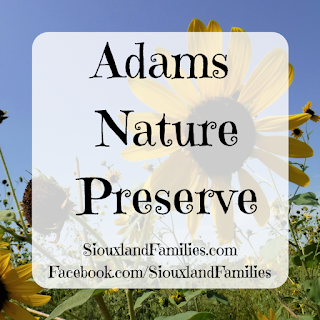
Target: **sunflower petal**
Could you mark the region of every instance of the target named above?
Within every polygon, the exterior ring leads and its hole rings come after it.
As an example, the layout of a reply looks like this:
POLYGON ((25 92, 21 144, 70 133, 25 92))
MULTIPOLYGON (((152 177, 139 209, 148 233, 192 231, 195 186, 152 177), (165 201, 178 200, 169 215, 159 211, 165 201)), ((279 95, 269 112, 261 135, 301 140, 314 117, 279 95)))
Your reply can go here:
POLYGON ((12 252, 12 251, 5 249, 0 249, 0 256, 7 255, 7 254, 11 254, 12 252))
POLYGON ((301 125, 311 118, 311 115, 308 113, 301 113, 303 114, 289 115, 289 130, 293 130, 301 125))
POLYGON ((4 255, 0 256, 0 274, 5 275, 6 272, 9 266, 10 264, 11 266, 10 259, 10 255, 4 255))
MULTIPOLYGON (((219 201, 218 197, 214 196, 211 201, 211 206, 212 214, 214 222, 218 236, 219 245, 224 245, 232 241, 234 237, 235 226, 234 221, 233 205, 233 201, 231 199, 227 213, 225 213, 219 201)), ((213 176, 212 180, 211 190, 230 190, 231 176, 213 176)), ((230 196, 230 192, 226 192, 226 194, 223 198, 227 206, 228 204, 228 200, 230 196)))
POLYGON ((14 320, 37 320, 31 314, 19 306, 15 304, 8 301, 6 301, 3 307, 4 312, 10 317, 14 320))
POLYGON ((310 181, 309 177, 301 170, 290 164, 289 165, 289 181, 294 183, 300 186, 305 187, 309 185, 310 181))
POLYGON ((268 320, 268 318, 259 312, 257 312, 258 319, 261 320, 268 320))
POLYGON ((278 48, 270 52, 262 61, 250 76, 248 80, 244 85, 238 100, 241 104, 252 103, 250 107, 250 112, 251 116, 255 116, 271 104, 283 94, 288 88, 288 73, 287 53, 282 49, 278 48))
POLYGON ((14 293, 24 295, 35 294, 41 291, 42 289, 36 282, 32 281, 24 281, 26 282, 16 283, 6 284, 5 286, 7 291, 11 293, 14 293))
POLYGON ((313 149, 307 144, 299 140, 289 137, 289 157, 296 158, 308 158, 313 156, 314 154, 313 149))
POLYGON ((228 75, 225 81, 225 96, 229 97, 233 95, 241 87, 248 70, 251 58, 251 45, 249 35, 239 28, 232 28, 232 29, 228 51, 228 57, 227 61, 228 71, 228 75))
POLYGON ((207 27, 207 31, 210 32, 222 32, 222 30, 220 26, 216 21, 212 20, 211 20, 208 25, 207 27))
POLYGON ((188 76, 181 67, 180 69, 180 74, 183 79, 171 79, 174 77, 176 66, 175 60, 168 51, 162 48, 156 47, 155 51, 167 57, 167 68, 168 76, 171 75, 173 76, 170 78, 165 78, 168 83, 174 91, 174 92, 178 94, 182 100, 192 107, 194 107, 199 104, 199 97, 196 89, 191 79, 188 79, 189 74, 188 76))
MULTIPOLYGON (((194 238, 199 227, 200 221, 203 215, 204 214, 196 214, 198 213, 200 209, 199 204, 200 206, 200 202, 196 202, 193 207, 193 211, 191 212, 187 215, 187 225, 191 238, 190 242, 192 242, 194 238)), ((205 189, 206 191, 208 188, 208 178, 206 174, 202 173, 199 178, 195 187, 194 192, 199 192, 205 189)))
POLYGON ((255 145, 261 149, 282 156, 287 156, 295 158, 305 158, 312 157, 314 153, 312 148, 307 144, 299 140, 289 137, 290 138, 283 136, 269 136, 257 135, 255 145), (284 147, 288 144, 288 149, 284 147))
POLYGON ((27 305, 36 306, 41 306, 46 304, 50 301, 51 297, 50 296, 37 294, 31 295, 20 295, 16 293, 11 293, 10 295, 10 299, 13 299, 27 305))
POLYGON ((293 80, 294 76, 294 71, 293 67, 289 62, 289 86, 290 86, 293 80))
POLYGON ((123 228, 118 231, 117 234, 120 235, 124 234, 126 230, 127 230, 129 226, 127 226, 123 228))
MULTIPOLYGON (((204 101, 208 100, 213 97, 218 97, 222 93, 223 87, 224 79, 219 79, 212 76, 213 72, 220 72, 210 61, 216 53, 222 52, 222 32, 206 32, 202 33, 187 33, 188 50, 189 54, 195 57, 194 69, 199 72, 195 72, 196 79, 195 80, 200 93, 201 97, 204 101), (208 63, 208 77, 202 77, 204 68, 203 65, 203 58, 201 58, 201 54, 208 58, 208 63)), ((220 56, 221 57, 217 57, 218 61, 224 63, 224 58, 220 56)), ((222 74, 217 76, 221 77, 224 75, 222 71, 222 74)))
MULTIPOLYGON (((153 132, 155 130, 159 131, 159 127, 156 127, 156 124, 160 122, 163 118, 163 114, 157 113, 147 112, 149 113, 143 113, 137 112, 139 113, 130 113, 128 117, 127 127, 128 131, 134 134, 140 133, 139 132, 135 127, 135 125, 139 122, 143 121, 149 123, 152 128, 153 132)), ((122 113, 117 115, 122 124, 125 129, 126 115, 122 113)), ((173 126, 166 126, 166 134, 174 134, 175 132, 175 127, 173 126)), ((166 122, 169 123, 173 123, 177 122, 177 119, 170 117, 169 118, 166 114, 166 122)), ((141 126, 141 124, 138 125, 141 126)))
POLYGON ((166 139, 169 139, 173 141, 172 145, 168 147, 163 146, 159 140, 159 136, 153 136, 152 139, 156 144, 153 146, 147 144, 143 146, 139 146, 132 144, 124 149, 121 153, 121 156, 125 159, 131 161, 138 161, 145 160, 162 157, 172 153, 182 148, 177 142, 174 135, 166 135, 166 139))
POLYGON ((31 278, 32 276, 32 265, 30 262, 29 264, 23 265, 11 270, 3 275, 1 279, 5 285, 10 284, 17 282, 20 283, 21 281, 25 281, 31 278))
POLYGON ((267 199, 263 191, 260 186, 256 181, 248 172, 243 169, 238 170, 239 183, 240 181, 241 190, 245 190, 247 189, 254 190, 255 193, 258 200, 258 204, 257 209, 253 214, 254 217, 257 222, 261 227, 266 225, 269 220, 270 216, 270 207, 267 199))
POLYGON ((276 316, 272 308, 270 308, 269 311, 269 320, 277 320, 276 317, 276 316))
POLYGON ((282 156, 288 156, 288 137, 284 136, 266 136, 258 134, 256 137, 255 145, 259 148, 272 153, 275 154, 282 156), (287 146, 287 148, 284 147, 287 146))
POLYGON ((288 175, 288 163, 285 161, 267 152, 263 151, 259 149, 254 149, 252 155, 252 156, 257 158, 273 171, 277 174, 285 179, 289 179, 289 181, 294 183, 300 186, 307 186, 310 181, 309 177, 303 172, 297 168, 290 164, 289 165, 289 178, 288 175))
POLYGON ((190 24, 188 28, 188 32, 206 32, 207 30, 206 26, 198 19, 193 19, 190 24))
POLYGON ((320 118, 320 116, 316 115, 313 115, 310 119, 314 122, 318 122, 320 118))
MULTIPOLYGON (((198 177, 199 171, 199 167, 197 163, 193 161, 192 157, 188 151, 183 151, 172 155, 167 159, 150 175, 149 179, 145 182, 144 188, 153 193, 159 190, 168 190, 171 194, 175 194, 179 190, 185 189, 189 190, 193 189, 198 177)), ((172 196, 169 200, 174 198, 172 196)))
POLYGON ((128 223, 128 219, 120 218, 119 218, 115 220, 114 223, 115 225, 119 226, 123 226, 127 224, 128 223))
POLYGON ((293 130, 301 125, 307 121, 312 117, 309 113, 304 113, 300 114, 285 116, 272 116, 263 118, 254 122, 257 131, 268 132, 278 132, 282 131, 293 130))
POLYGON ((189 116, 189 112, 186 106, 178 96, 167 88, 159 83, 153 80, 149 79, 135 80, 137 79, 129 79, 128 83, 133 93, 143 102, 150 107, 156 111, 160 113, 164 113, 169 116, 176 118, 185 118, 189 116))
POLYGON ((9 246, 9 243, 5 242, 0 242, 0 248, 4 247, 9 246))

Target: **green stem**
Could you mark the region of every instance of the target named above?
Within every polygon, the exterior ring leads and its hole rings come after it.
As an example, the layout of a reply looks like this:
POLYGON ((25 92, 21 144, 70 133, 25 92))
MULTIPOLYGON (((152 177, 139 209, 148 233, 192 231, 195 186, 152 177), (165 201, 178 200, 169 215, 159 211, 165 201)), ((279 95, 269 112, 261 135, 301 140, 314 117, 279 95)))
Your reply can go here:
POLYGON ((4 158, 3 155, 1 148, 0 149, 0 154, 1 160, 3 164, 4 169, 7 177, 10 188, 14 199, 17 210, 18 211, 22 226, 25 234, 27 238, 31 239, 30 235, 29 235, 23 219, 23 217, 18 201, 15 193, 15 189, 13 187, 9 172, 4 158))
POLYGON ((106 305, 103 298, 103 293, 101 293, 99 294, 94 296, 95 299, 105 320, 112 320, 112 318, 106 305))
POLYGON ((132 289, 126 289, 126 293, 128 306, 129 310, 130 320, 136 320, 134 309, 133 297, 132 296, 132 289))
POLYGON ((320 318, 320 306, 318 305, 316 305, 316 307, 319 320, 320 318))
POLYGON ((18 235, 13 231, 12 230, 7 228, 0 224, 0 228, 6 232, 10 234, 20 241, 25 241, 31 244, 33 243, 28 239, 26 237, 22 237, 19 235, 18 235))
MULTIPOLYGON (((300 247, 296 238, 296 236, 293 229, 290 219, 288 219, 289 221, 289 225, 292 237, 293 237, 295 244, 299 252, 299 255, 302 255, 303 254, 301 249, 300 248, 300 247)), ((306 266, 305 263, 304 259, 301 260, 302 264, 302 265, 306 274, 307 279, 309 279, 309 274, 306 266)))
POLYGON ((197 297, 194 297, 194 300, 196 311, 199 312, 197 301, 197 298, 196 300, 197 297))

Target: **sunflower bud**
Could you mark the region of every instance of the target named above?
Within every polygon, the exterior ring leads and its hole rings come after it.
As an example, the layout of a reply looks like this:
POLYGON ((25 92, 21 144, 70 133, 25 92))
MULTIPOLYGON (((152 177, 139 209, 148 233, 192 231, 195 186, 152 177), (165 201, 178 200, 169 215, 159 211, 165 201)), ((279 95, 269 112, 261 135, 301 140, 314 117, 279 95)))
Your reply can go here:
POLYGON ((32 220, 37 221, 36 230, 40 233, 47 235, 54 231, 59 234, 64 224, 68 219, 68 214, 74 205, 68 198, 69 193, 67 189, 62 188, 53 178, 48 179, 45 175, 41 174, 37 177, 33 177, 29 182, 25 190, 22 203, 23 203, 23 213, 31 227, 32 225, 32 220), (32 193, 34 193, 33 199, 32 197, 32 193))
POLYGON ((2 111, 0 108, 0 124, 6 119, 9 117, 5 116, 5 113, 6 115, 7 111, 2 111))

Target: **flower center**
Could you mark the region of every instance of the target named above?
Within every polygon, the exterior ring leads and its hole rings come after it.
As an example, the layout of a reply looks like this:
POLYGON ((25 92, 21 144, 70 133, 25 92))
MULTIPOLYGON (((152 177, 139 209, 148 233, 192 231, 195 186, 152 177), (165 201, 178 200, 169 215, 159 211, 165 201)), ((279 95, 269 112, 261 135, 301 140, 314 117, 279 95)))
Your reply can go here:
POLYGON ((231 98, 218 98, 206 101, 199 106, 193 109, 187 120, 187 123, 195 123, 195 137, 199 137, 203 136, 203 128, 202 124, 206 122, 212 122, 207 128, 207 137, 208 145, 201 145, 201 141, 195 141, 199 146, 188 147, 192 155, 194 160, 198 162, 201 168, 206 172, 209 177, 216 175, 222 175, 234 173, 242 167, 245 161, 251 154, 255 143, 256 133, 253 121, 249 113, 243 105, 231 98))
POLYGON ((119 180, 117 175, 115 174, 110 177, 110 181, 114 184, 115 182, 116 184, 118 180, 119 180))
POLYGON ((0 311, 1 311, 5 302, 5 301, 9 300, 8 297, 8 293, 5 288, 5 286, 0 279, 0 311))
POLYGON ((305 112, 311 114, 313 117, 315 113, 315 112, 311 109, 309 109, 305 112))

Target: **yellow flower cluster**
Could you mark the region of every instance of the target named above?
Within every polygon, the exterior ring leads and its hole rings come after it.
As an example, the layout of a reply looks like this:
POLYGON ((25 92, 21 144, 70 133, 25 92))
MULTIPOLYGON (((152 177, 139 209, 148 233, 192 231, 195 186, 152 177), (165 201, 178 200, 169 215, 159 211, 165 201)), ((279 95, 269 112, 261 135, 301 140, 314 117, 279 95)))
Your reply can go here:
MULTIPOLYGON (((10 251, 2 248, 8 246, 8 243, 0 242, 0 310, 4 311, 6 315, 15 320, 33 320, 37 319, 24 309, 9 300, 15 300, 21 303, 33 306, 40 306, 48 303, 51 298, 50 296, 42 295, 38 294, 42 289, 36 282, 29 280, 32 276, 32 263, 20 266, 14 269, 11 264, 10 259, 10 251)), ((0 311, 0 320, 4 320, 5 319, 4 315, 0 311)))

